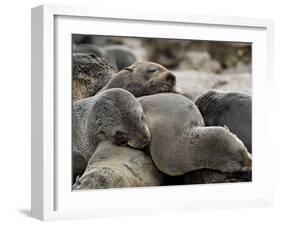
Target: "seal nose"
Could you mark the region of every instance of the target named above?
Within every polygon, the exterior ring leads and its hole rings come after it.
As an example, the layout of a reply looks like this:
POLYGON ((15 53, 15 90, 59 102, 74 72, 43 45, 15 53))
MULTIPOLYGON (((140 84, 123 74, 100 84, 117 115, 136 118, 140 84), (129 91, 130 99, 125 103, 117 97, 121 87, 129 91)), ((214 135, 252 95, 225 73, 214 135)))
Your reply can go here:
POLYGON ((176 80, 176 79, 175 75, 170 72, 165 75, 165 80, 173 85, 175 84, 176 80))

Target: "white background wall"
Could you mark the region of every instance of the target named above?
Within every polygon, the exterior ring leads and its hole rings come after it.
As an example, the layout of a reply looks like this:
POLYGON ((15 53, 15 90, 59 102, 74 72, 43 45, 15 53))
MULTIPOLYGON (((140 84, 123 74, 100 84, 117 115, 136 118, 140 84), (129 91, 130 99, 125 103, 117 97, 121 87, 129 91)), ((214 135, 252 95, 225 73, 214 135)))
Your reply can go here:
POLYGON ((104 7, 111 7, 117 9, 132 9, 188 13, 197 14, 241 16, 271 18, 275 20, 275 41, 274 45, 275 53, 275 102, 276 106, 272 111, 272 117, 276 117, 276 124, 272 126, 272 146, 275 150, 275 172, 268 176, 274 176, 275 180, 276 201, 275 206, 271 208, 201 211, 173 214, 138 216, 91 220, 50 222, 51 225, 131 225, 176 225, 180 224, 189 225, 248 225, 281 225, 281 198, 280 194, 281 188, 281 166, 281 150, 279 144, 281 122, 280 118, 281 112, 280 104, 281 90, 280 66, 281 60, 281 15, 277 0, 263 0, 259 1, 241 0, 230 1, 220 0, 204 0, 182 1, 178 0, 166 1, 137 0, 133 1, 111 0, 81 0, 77 2, 73 0, 42 1, 28 0, 10 0, 1 2, 0 64, 0 83, 1 103, 0 117, 1 149, 0 169, 1 174, 0 193, 0 225, 7 225, 17 224, 24 225, 36 225, 42 223, 30 217, 30 111, 30 8, 43 3, 48 3, 95 6, 104 7))

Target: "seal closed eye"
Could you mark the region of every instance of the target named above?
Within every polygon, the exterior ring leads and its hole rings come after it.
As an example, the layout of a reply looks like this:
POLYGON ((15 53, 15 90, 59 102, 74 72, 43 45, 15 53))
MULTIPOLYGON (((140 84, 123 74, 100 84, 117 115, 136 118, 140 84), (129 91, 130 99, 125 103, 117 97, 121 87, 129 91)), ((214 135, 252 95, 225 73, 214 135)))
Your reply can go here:
POLYGON ((158 93, 175 92, 176 80, 176 76, 168 70, 162 66, 158 64, 150 62, 138 62, 126 68, 125 68, 116 74, 113 78, 109 80, 105 87, 101 90, 105 90, 113 88, 122 88, 132 93, 136 97, 150 95, 158 93))

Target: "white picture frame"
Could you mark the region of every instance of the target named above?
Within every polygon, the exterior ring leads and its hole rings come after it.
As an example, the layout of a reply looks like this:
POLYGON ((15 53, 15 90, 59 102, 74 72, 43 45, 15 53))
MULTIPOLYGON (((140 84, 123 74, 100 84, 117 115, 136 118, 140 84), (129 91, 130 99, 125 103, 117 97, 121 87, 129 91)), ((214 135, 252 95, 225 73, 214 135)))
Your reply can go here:
POLYGON ((269 176, 273 169, 273 150, 270 150, 266 138, 268 131, 267 124, 271 122, 267 110, 271 103, 269 98, 273 81, 272 65, 273 57, 273 21, 262 19, 174 14, 165 12, 156 14, 152 12, 122 11, 95 9, 79 7, 48 5, 44 5, 32 9, 32 187, 32 194, 31 209, 32 216, 42 220, 49 220, 138 214, 181 211, 210 208, 249 207, 271 205, 273 201, 273 178, 269 176), (253 181, 249 183, 202 185, 172 186, 143 188, 110 189, 84 192, 72 192, 70 182, 71 178, 70 161, 71 139, 71 33, 114 35, 119 36, 154 37, 165 37, 170 38, 233 41, 245 41, 253 43, 253 151, 253 181))

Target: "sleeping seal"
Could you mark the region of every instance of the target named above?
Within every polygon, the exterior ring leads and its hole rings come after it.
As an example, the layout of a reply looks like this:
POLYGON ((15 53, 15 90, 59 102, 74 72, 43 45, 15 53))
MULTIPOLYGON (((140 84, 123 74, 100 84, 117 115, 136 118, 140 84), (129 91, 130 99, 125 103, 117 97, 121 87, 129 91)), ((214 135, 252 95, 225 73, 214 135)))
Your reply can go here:
MULTIPOLYGON (((130 93, 122 89, 115 88, 113 89, 107 90, 95 96, 77 101, 73 104, 72 127, 72 149, 82 155, 87 162, 95 151, 98 144, 102 141, 108 140, 118 145, 128 145, 134 148, 140 149, 146 146, 150 140, 150 133, 147 125, 144 120, 144 115, 142 107, 135 97, 130 93)), ((72 174, 76 175, 77 171, 72 174)))
POLYGON ((194 103, 187 98, 178 94, 166 93, 142 97, 138 99, 142 106, 144 111, 146 120, 152 137, 148 147, 151 157, 158 169, 171 176, 183 175, 185 173, 201 169, 212 169, 230 173, 249 170, 251 166, 251 156, 242 142, 232 133, 226 128, 217 126, 211 127, 204 127, 204 121, 199 111, 194 103))
POLYGON ((176 79, 175 75, 162 66, 158 64, 150 62, 138 62, 126 68, 125 68, 118 73, 111 79, 110 79, 106 85, 102 90, 105 90, 113 88, 122 88, 132 93, 136 97, 144 96, 158 93, 173 92, 175 91, 176 79))
POLYGON ((74 190, 92 189, 109 188, 137 187, 144 186, 158 186, 162 184, 163 177, 161 172, 156 167, 150 157, 149 157, 141 151, 133 148, 122 146, 118 146, 109 141, 105 141, 99 144, 95 152, 91 158, 84 173, 81 177, 77 177, 76 182, 73 187, 74 190))

